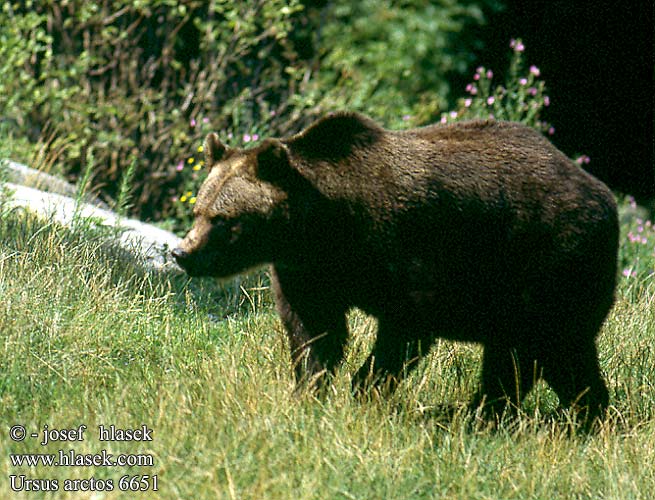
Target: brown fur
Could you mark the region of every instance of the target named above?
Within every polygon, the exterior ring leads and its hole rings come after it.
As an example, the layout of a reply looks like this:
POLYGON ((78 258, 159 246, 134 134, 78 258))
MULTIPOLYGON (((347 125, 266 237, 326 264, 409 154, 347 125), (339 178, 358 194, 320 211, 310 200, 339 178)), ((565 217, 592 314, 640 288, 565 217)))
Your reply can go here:
POLYGON ((616 207, 611 193, 603 184, 576 166, 537 132, 520 124, 492 121, 437 125, 406 131, 386 131, 366 117, 352 113, 335 113, 324 117, 299 134, 285 139, 269 139, 251 150, 227 150, 213 133, 206 139, 207 162, 211 170, 197 197, 194 228, 174 253, 179 263, 192 275, 226 276, 269 262, 279 314, 289 335, 292 358, 298 379, 321 383, 341 362, 348 334, 344 314, 355 306, 379 318, 379 330, 372 354, 352 381, 357 389, 372 383, 393 387, 438 337, 482 343, 485 347, 481 386, 472 405, 487 401, 491 413, 502 411, 508 401, 517 405, 541 375, 556 391, 564 407, 576 403, 595 415, 608 404, 608 393, 598 367, 595 338, 613 302, 618 234, 616 207))

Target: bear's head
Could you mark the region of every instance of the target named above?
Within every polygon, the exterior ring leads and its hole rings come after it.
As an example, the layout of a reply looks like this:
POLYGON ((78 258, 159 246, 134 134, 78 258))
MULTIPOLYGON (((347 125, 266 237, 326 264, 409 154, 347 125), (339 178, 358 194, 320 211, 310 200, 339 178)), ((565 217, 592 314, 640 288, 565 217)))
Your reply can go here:
POLYGON ((194 225, 180 244, 172 253, 178 264, 191 276, 206 276, 227 277, 261 264, 274 261, 279 241, 284 238, 289 217, 288 193, 285 187, 285 176, 292 171, 288 164, 288 153, 285 145, 277 139, 267 139, 258 147, 248 150, 229 148, 222 144, 215 133, 210 133, 204 143, 205 160, 209 173, 198 193, 194 209, 194 225))
POLYGON ((315 250, 334 243, 334 227, 342 218, 343 213, 325 205, 343 190, 345 171, 354 171, 357 158, 366 158, 367 152, 359 153, 378 141, 384 131, 368 118, 356 113, 339 112, 326 115, 303 131, 287 139, 268 138, 258 146, 248 150, 227 148, 214 133, 207 135, 204 148, 209 175, 199 190, 194 209, 194 226, 182 242, 172 253, 177 262, 189 275, 226 277, 261 264, 292 260, 305 262, 315 254, 315 250))

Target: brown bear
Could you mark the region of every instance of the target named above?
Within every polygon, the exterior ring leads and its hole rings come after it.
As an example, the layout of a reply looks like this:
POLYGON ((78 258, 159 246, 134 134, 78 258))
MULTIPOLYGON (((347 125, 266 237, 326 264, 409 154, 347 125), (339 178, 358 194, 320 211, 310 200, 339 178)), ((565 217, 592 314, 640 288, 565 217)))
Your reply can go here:
POLYGON ((205 149, 209 173, 198 194, 193 228, 172 255, 191 276, 229 276, 265 263, 271 264, 271 279, 279 314, 286 329, 297 379, 319 385, 341 364, 348 335, 345 313, 355 306, 378 319, 378 333, 372 352, 353 380, 354 388, 393 388, 438 338, 481 343, 484 347, 481 383, 472 405, 499 415, 509 402, 514 408, 541 376, 552 386, 564 408, 573 405, 596 417, 608 405, 608 392, 599 368, 595 338, 613 303, 616 275, 618 236, 617 210, 612 194, 605 185, 579 168, 536 131, 521 124, 496 121, 476 121, 398 131, 385 130, 363 115, 342 111, 327 115, 296 135, 282 139, 271 138, 248 150, 226 148, 213 133, 206 138, 205 149))

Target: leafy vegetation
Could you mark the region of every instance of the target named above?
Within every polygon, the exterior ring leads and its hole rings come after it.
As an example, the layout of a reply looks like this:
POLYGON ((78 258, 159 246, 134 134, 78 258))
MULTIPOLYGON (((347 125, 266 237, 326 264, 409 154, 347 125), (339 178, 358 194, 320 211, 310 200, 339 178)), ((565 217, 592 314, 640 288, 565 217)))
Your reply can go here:
POLYGON ((95 148, 94 184, 108 197, 117 198, 119 179, 135 157, 139 159, 133 178, 135 200, 131 212, 144 218, 177 219, 183 210, 178 201, 198 175, 196 170, 187 175, 177 167, 194 153, 207 130, 218 130, 226 141, 242 144, 245 137, 288 134, 299 130, 320 113, 338 108, 361 109, 392 125, 402 123, 401 116, 410 114, 416 124, 436 117, 448 104, 448 75, 465 70, 474 38, 463 29, 483 22, 483 7, 494 8, 496 1, 433 2, 428 0, 400 2, 318 2, 294 0, 253 0, 246 2, 207 2, 175 0, 146 0, 137 2, 30 1, 4 2, 0 14, 1 35, 0 52, 0 119, 24 139, 14 158, 76 178, 82 174, 88 148, 95 148))

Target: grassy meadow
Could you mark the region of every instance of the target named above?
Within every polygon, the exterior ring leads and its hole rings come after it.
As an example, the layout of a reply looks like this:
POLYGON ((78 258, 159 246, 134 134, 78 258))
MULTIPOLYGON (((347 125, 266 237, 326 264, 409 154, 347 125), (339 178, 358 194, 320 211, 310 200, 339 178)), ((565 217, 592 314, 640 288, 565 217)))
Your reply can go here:
POLYGON ((520 418, 495 430, 477 424, 461 410, 450 421, 440 417, 439 404, 464 405, 476 386, 481 352, 477 346, 442 342, 390 400, 357 401, 349 393, 350 376, 365 356, 375 331, 375 321, 355 310, 349 317, 353 338, 346 363, 324 401, 307 396, 296 397, 285 340, 268 292, 264 271, 225 285, 177 276, 166 277, 143 271, 138 262, 128 262, 104 242, 102 234, 74 233, 16 210, 3 213, 0 223, 0 425, 2 433, 0 460, 0 498, 320 499, 647 499, 655 489, 655 284, 652 276, 640 280, 628 271, 621 280, 617 303, 599 338, 602 366, 611 389, 611 416, 595 434, 577 435, 565 417, 553 417, 557 398, 543 385, 530 397, 520 418), (80 454, 128 454, 152 457, 154 465, 111 467, 99 465, 62 467, 15 465, 10 454, 56 454, 60 448, 80 454), (99 441, 98 426, 152 429, 152 441, 99 441), (74 429, 87 425, 84 441, 51 441, 44 446, 29 434, 49 429, 74 429), (12 491, 11 476, 58 481, 57 492, 12 491), (133 492, 124 477, 146 478, 147 491, 133 492), (24 441, 10 440, 10 429, 18 424, 27 429, 24 441), (71 483, 65 492, 66 479, 91 479, 95 482, 71 483))

